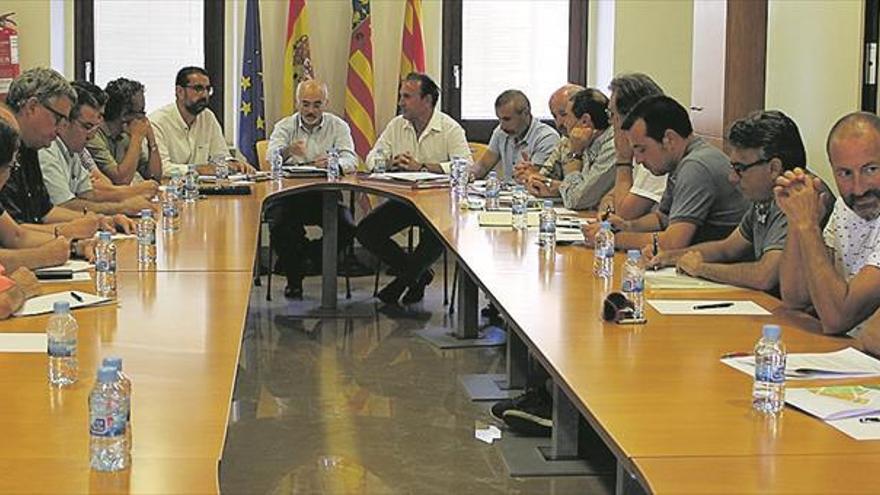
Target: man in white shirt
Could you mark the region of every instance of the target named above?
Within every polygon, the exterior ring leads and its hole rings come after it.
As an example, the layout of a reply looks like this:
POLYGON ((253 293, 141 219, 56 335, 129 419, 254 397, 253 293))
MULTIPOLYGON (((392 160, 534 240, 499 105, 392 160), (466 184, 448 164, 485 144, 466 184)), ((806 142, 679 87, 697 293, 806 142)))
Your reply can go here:
MULTIPOLYGON (((451 157, 471 157, 463 128, 449 116, 436 109, 439 87, 425 74, 411 73, 402 81, 399 92, 399 105, 402 113, 390 121, 367 158, 368 167, 372 168, 375 158, 380 152, 391 157, 391 169, 420 170, 447 173, 451 157)), ((400 275, 378 293, 378 297, 387 304, 396 305, 405 291, 402 302, 406 304, 418 302, 423 298, 425 288, 434 277, 430 267, 440 256, 444 249, 441 241, 413 208, 400 201, 390 200, 371 211, 360 223, 357 229, 357 237, 360 243, 381 259, 383 263, 395 269, 400 275), (412 254, 405 252, 391 237, 409 226, 420 226, 419 245, 412 254)))
POLYGON ((840 196, 823 231, 819 224, 824 208, 820 191, 820 182, 798 168, 779 177, 774 191, 777 203, 788 218, 787 236, 780 268, 780 284, 783 302, 788 306, 799 309, 814 309, 821 322, 824 334, 837 334, 847 332, 853 337, 861 331, 863 321, 880 307, 880 229, 880 116, 863 112, 855 112, 842 117, 831 129, 827 143, 827 151, 840 196))
MULTIPOLYGON (((300 82, 296 91, 296 113, 276 123, 268 144, 269 157, 278 151, 286 161, 325 168, 327 163, 327 151, 333 146, 338 151, 340 164, 343 173, 354 173, 357 165, 357 158, 349 126, 344 120, 324 110, 329 102, 327 85, 322 82, 313 79, 300 82)), ((322 225, 322 192, 309 192, 288 196, 270 204, 267 213, 273 245, 287 277, 287 285, 284 293, 287 298, 302 299, 303 262, 308 255, 320 267, 321 246, 319 241, 308 241, 305 236, 305 225, 322 225)), ((344 250, 353 239, 355 229, 350 213, 344 205, 337 204, 338 221, 339 249, 344 250)))
MULTIPOLYGON (((184 174, 190 164, 195 165, 200 174, 211 175, 215 172, 211 160, 231 159, 221 126, 208 106, 208 101, 213 91, 208 74, 204 69, 196 67, 184 67, 177 74, 175 92, 176 101, 164 106, 150 114, 149 119, 153 126, 159 151, 163 164, 163 176, 170 176, 174 170, 184 174)), ((240 172, 254 173, 254 168, 245 162, 229 161, 231 169, 240 172)))

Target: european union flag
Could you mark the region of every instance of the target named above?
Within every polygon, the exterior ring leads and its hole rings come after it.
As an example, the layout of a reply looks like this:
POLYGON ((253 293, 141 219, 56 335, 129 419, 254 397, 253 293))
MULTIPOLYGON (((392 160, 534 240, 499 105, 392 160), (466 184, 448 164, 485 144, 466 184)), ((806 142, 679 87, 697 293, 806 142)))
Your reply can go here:
POLYGON ((255 149, 255 142, 266 139, 264 103, 262 59, 260 22, 258 0, 247 0, 242 71, 240 86, 241 90, 238 141, 240 150, 250 163, 259 167, 255 149))

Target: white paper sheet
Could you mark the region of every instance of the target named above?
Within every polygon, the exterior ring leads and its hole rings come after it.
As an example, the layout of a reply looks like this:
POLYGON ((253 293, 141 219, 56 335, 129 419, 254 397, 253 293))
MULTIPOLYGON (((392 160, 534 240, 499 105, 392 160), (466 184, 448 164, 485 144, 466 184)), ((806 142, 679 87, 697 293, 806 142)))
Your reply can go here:
MULTIPOLYGON (((480 212, 478 216, 480 227, 512 227, 512 213, 509 211, 499 211, 493 210, 489 211, 480 212)), ((527 212, 527 226, 533 227, 538 226, 539 216, 537 212, 527 212)))
POLYGON ((653 299, 646 301, 660 313, 666 315, 704 315, 708 316, 729 315, 752 315, 757 316, 770 315, 771 313, 753 301, 743 300, 666 300, 653 299), (695 306, 699 306, 720 303, 731 303, 731 305, 726 307, 707 309, 694 309, 695 306))
POLYGON ((725 290, 734 289, 735 287, 728 285, 688 276, 688 275, 677 273, 675 267, 669 267, 658 270, 646 270, 645 279, 648 288, 658 290, 662 289, 673 290, 679 289, 684 290, 701 290, 705 289, 720 290, 725 290))
POLYGON ((75 260, 69 260, 64 264, 59 266, 43 268, 40 268, 39 271, 46 272, 53 272, 58 271, 69 270, 76 272, 86 271, 94 267, 94 265, 84 260, 75 260))
POLYGON ((483 429, 479 428, 475 429, 475 438, 489 444, 492 444, 494 440, 502 439, 502 434, 500 429, 493 425, 490 425, 483 429))
POLYGON ((785 399, 786 403, 825 421, 880 414, 880 386, 874 385, 845 385, 839 386, 801 388, 787 388, 785 392, 785 399))
POLYGON ((0 333, 0 352, 25 353, 47 353, 47 335, 44 333, 0 333))
POLYGON ((840 420, 828 421, 826 423, 847 435, 856 440, 880 440, 880 422, 863 422, 861 418, 849 418, 840 420))
POLYGON ((36 297, 25 301, 24 305, 13 316, 29 316, 53 312, 53 306, 56 301, 67 301, 70 305, 71 309, 95 305, 110 301, 110 299, 105 297, 100 297, 86 292, 78 291, 63 291, 36 297), (71 295, 74 293, 80 297, 83 301, 79 301, 71 295))
MULTIPOLYGON (((831 379, 880 376, 880 361, 851 347, 842 350, 826 353, 802 353, 788 354, 786 362, 786 378, 795 380, 816 379, 831 379)), ((740 356, 739 357, 723 358, 722 362, 749 375, 754 375, 754 356, 740 356)))
POLYGON ((383 174, 372 174, 368 177, 376 179, 393 179, 410 182, 448 179, 448 176, 444 174, 440 174, 429 172, 387 172, 383 174))
POLYGON ((61 283, 78 282, 88 282, 92 280, 92 278, 89 272, 76 272, 72 274, 72 279, 55 279, 37 280, 41 283, 56 283, 63 282, 61 283))
POLYGON ((556 235, 556 239, 557 243, 566 243, 579 242, 583 243, 585 239, 583 233, 580 229, 564 228, 557 228, 556 235))
POLYGON ((111 235, 111 240, 117 241, 118 240, 135 239, 137 238, 136 234, 115 233, 111 235))

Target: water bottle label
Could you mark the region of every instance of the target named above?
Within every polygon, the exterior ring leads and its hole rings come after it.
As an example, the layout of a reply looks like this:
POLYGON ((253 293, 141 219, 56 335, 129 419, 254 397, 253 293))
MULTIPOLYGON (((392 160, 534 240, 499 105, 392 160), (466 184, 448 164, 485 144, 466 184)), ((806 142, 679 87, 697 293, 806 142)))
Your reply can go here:
POLYGON ((49 357, 56 358, 67 358, 76 356, 77 339, 63 341, 61 340, 49 340, 47 350, 49 357))
POLYGON ((644 292, 644 281, 638 279, 624 278, 622 282, 622 292, 644 292))
POLYGON ((90 432, 92 436, 105 437, 109 438, 121 436, 124 434, 125 428, 125 421, 111 416, 97 416, 93 415, 90 419, 90 432))
POLYGON ((104 272, 109 271, 110 265, 109 261, 104 259, 97 259, 95 262, 95 267, 96 271, 100 272, 104 272))
POLYGON ((154 232, 147 230, 149 231, 143 232, 143 231, 138 234, 138 243, 146 245, 152 245, 156 243, 156 238, 154 232))
POLYGON ((762 382, 779 384, 784 383, 784 367, 768 365, 764 365, 762 366, 756 366, 755 377, 756 380, 762 382))

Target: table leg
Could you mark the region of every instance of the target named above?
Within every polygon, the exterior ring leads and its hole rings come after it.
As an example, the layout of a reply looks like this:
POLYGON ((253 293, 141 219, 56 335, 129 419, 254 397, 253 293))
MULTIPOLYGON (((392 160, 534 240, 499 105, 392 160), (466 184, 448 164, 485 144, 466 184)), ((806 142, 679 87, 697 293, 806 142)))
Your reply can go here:
POLYGON ((322 291, 321 310, 335 310, 337 303, 337 244, 338 240, 337 221, 337 193, 330 191, 322 193, 322 204, 323 216, 322 233, 323 237, 322 246, 323 250, 322 263, 322 291))
POLYGON ((455 333, 456 337, 460 339, 474 339, 478 337, 478 297, 479 299, 478 287, 471 277, 462 269, 458 279, 457 304, 458 308, 457 323, 455 333))

